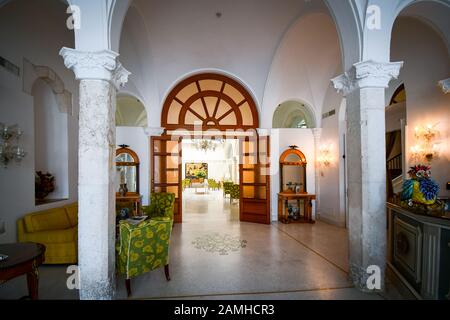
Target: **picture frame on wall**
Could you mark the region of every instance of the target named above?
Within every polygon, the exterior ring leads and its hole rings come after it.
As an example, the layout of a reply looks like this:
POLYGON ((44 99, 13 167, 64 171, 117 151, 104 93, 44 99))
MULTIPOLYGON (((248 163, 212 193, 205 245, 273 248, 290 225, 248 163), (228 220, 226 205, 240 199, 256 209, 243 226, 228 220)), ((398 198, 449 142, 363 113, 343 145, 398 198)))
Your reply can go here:
POLYGON ((206 163, 186 163, 185 166, 185 175, 186 179, 196 180, 197 179, 201 180, 208 179, 208 164, 206 163))

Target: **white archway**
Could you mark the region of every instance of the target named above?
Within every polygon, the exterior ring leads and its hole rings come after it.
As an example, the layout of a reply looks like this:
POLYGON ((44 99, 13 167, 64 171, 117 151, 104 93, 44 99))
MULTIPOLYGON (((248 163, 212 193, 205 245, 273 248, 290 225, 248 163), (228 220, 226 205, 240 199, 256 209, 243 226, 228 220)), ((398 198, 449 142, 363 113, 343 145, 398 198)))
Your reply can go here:
POLYGON ((314 110, 307 104, 299 100, 288 100, 278 105, 274 112, 272 120, 272 128, 315 128, 317 125, 316 116, 314 110))
POLYGON ((38 79, 44 80, 51 88, 55 96, 58 107, 60 112, 65 113, 72 115, 73 110, 72 105, 72 93, 65 89, 64 83, 61 79, 56 72, 49 67, 45 66, 37 66, 33 64, 26 59, 23 59, 23 91, 28 94, 32 95, 32 90, 33 86, 38 79))

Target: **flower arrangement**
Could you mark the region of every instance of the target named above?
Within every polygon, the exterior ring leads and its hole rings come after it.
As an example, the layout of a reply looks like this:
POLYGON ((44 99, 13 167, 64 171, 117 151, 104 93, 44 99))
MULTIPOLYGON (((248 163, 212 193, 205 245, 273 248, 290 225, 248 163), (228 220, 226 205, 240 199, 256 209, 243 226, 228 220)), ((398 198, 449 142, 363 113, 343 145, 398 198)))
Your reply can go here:
POLYGON ((404 181, 402 190, 401 199, 402 201, 406 202, 409 207, 414 206, 414 204, 428 205, 432 205, 436 202, 437 196, 439 192, 439 185, 435 181, 431 179, 431 170, 430 166, 426 165, 419 164, 410 168, 408 173, 411 179, 404 181))
POLYGON ((40 171, 37 171, 35 175, 35 198, 41 200, 48 196, 48 194, 54 191, 55 189, 55 180, 53 175, 49 173, 45 174, 40 171))

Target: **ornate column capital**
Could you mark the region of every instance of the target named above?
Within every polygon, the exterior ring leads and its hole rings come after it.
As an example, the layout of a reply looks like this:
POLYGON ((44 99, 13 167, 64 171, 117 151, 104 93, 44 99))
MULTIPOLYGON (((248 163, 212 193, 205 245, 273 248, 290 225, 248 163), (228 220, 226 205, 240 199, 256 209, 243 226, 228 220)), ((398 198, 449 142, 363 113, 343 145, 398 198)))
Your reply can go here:
POLYGON ((370 87, 377 88, 387 88, 391 79, 397 79, 404 62, 390 62, 386 63, 380 62, 376 62, 372 60, 367 61, 361 62, 354 64, 350 70, 339 76, 331 80, 336 90, 345 96, 357 89, 370 87))
POLYGON ((163 133, 165 129, 166 128, 158 127, 144 127, 143 129, 145 134, 148 136, 161 136, 163 133))
POLYGON ((441 88, 444 93, 445 94, 446 94, 450 93, 450 78, 444 80, 442 80, 438 82, 438 84, 441 88))
POLYGON ((59 53, 64 59, 65 66, 74 72, 77 80, 103 80, 111 82, 118 90, 126 84, 131 73, 124 68, 118 59, 119 54, 109 50, 104 50, 96 52, 86 52, 63 47, 59 53))

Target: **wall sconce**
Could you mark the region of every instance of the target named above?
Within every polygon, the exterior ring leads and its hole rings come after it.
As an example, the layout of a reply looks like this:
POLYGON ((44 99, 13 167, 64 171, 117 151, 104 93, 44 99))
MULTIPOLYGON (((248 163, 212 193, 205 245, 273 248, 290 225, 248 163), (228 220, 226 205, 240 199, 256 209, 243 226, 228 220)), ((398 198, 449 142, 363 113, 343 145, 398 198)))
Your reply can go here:
POLYGON ((19 163, 27 154, 24 150, 20 145, 20 139, 23 134, 23 132, 16 123, 16 125, 8 126, 0 122, 0 161, 2 165, 6 168, 10 161, 14 160, 19 163))
MULTIPOLYGON (((317 160, 317 163, 320 168, 325 168, 330 167, 333 161, 332 152, 331 154, 332 146, 330 145, 321 145, 319 148, 319 152, 317 160)), ((323 171, 321 171, 321 176, 324 176, 323 171)))
POLYGON ((412 160, 419 162, 423 160, 430 162, 434 159, 438 158, 439 154, 439 145, 437 141, 440 135, 439 131, 434 128, 438 124, 433 125, 429 124, 426 126, 417 126, 414 132, 417 144, 411 147, 410 150, 412 160))

